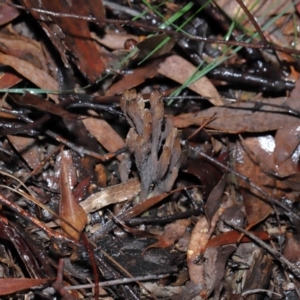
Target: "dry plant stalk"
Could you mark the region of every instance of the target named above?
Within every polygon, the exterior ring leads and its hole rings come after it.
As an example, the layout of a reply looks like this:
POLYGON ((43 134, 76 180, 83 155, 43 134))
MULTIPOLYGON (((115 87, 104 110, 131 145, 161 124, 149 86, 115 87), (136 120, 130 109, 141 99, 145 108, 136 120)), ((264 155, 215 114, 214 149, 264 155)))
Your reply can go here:
POLYGON ((140 176, 141 184, 141 192, 140 197, 141 201, 146 199, 152 182, 155 184, 154 190, 154 194, 162 193, 170 191, 177 177, 180 164, 181 149, 180 145, 180 141, 177 135, 177 129, 173 127, 173 119, 164 116, 164 106, 162 100, 162 94, 158 91, 153 91, 150 96, 149 108, 146 107, 146 103, 141 94, 137 94, 135 90, 124 91, 120 104, 127 120, 131 127, 126 138, 126 143, 129 149, 130 153, 134 155, 137 168, 140 176))

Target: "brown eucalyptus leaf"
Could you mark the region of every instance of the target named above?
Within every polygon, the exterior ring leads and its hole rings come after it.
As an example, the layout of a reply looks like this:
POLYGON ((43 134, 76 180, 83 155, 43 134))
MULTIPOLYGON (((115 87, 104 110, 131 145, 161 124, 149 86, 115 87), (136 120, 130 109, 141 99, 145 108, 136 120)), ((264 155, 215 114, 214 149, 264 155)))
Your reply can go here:
MULTIPOLYGON (((250 11, 253 17, 259 20, 259 17, 269 17, 277 14, 284 11, 286 14, 290 14, 294 13, 294 6, 292 1, 288 0, 280 3, 280 5, 274 5, 274 2, 270 1, 265 1, 245 0, 244 2, 246 6, 250 11)), ((221 7, 224 12, 233 19, 241 20, 241 24, 249 30, 256 32, 256 31, 243 10, 241 8, 238 2, 229 0, 216 0, 217 5, 221 7)))
POLYGON ((204 197, 208 197, 213 189, 220 181, 222 177, 223 172, 218 168, 209 162, 201 158, 200 159, 196 159, 192 160, 184 167, 182 171, 185 173, 191 174, 199 179, 201 186, 203 186, 203 193, 204 197))
POLYGON ((10 34, 0 33, 0 48, 2 52, 8 55, 14 56, 30 63, 34 66, 46 72, 48 71, 47 65, 47 61, 42 47, 40 43, 29 38, 25 36, 22 36, 14 32, 10 34))
POLYGON ((161 61, 161 59, 156 59, 146 64, 141 67, 135 68, 132 73, 128 74, 124 76, 107 90, 105 94, 107 96, 118 95, 122 93, 127 89, 131 89, 145 82, 146 79, 152 78, 156 76, 157 74, 157 70, 158 66, 161 61))
POLYGON ((14 101, 19 104, 25 106, 34 107, 35 109, 50 113, 61 117, 64 118, 72 120, 77 120, 80 116, 69 112, 65 110, 61 107, 52 103, 41 98, 35 95, 29 93, 25 93, 22 97, 14 97, 14 101))
POLYGON ((192 282, 196 284, 205 285, 204 270, 204 264, 197 262, 205 250, 210 237, 208 233, 209 229, 209 225, 207 221, 205 216, 201 216, 197 222, 192 232, 187 252, 187 260, 189 275, 192 282))
POLYGON ((45 31, 54 45, 58 50, 63 58, 64 62, 68 67, 68 59, 66 54, 69 50, 72 54, 71 58, 78 67, 81 72, 92 82, 94 82, 101 77, 101 75, 105 69, 105 60, 103 57, 103 52, 101 48, 97 46, 96 42, 91 39, 89 25, 88 21, 78 18, 65 18, 54 16, 46 16, 30 9, 38 7, 49 11, 87 16, 92 15, 99 18, 98 22, 102 23, 104 14, 103 5, 102 1, 98 0, 97 1, 71 0, 67 2, 63 1, 56 2, 46 1, 39 3, 35 0, 22 0, 23 5, 29 8, 30 12, 36 20, 39 20, 39 23, 45 31))
MULTIPOLYGON (((82 121, 87 130, 91 133, 104 148, 110 152, 114 152, 126 146, 125 142, 124 141, 120 136, 105 120, 97 118, 91 117, 87 118, 82 120, 82 121)), ((122 159, 122 155, 120 155, 116 157, 120 160, 122 159)))
POLYGON ((289 260, 291 262, 298 265, 300 261, 300 248, 299 235, 300 234, 296 233, 287 232, 285 238, 285 242, 283 254, 285 258, 289 260))
POLYGON ((151 36, 138 43, 136 46, 139 50, 136 60, 141 60, 145 58, 147 56, 158 46, 163 42, 165 43, 160 48, 155 50, 155 52, 151 54, 150 58, 154 58, 167 54, 169 54, 171 50, 174 46, 176 41, 173 37, 170 37, 165 34, 158 34, 151 36))
MULTIPOLYGON (((249 238, 245 236, 244 235, 241 239, 241 233, 237 231, 233 230, 232 231, 228 231, 220 234, 210 239, 207 245, 207 248, 214 247, 218 247, 231 244, 242 243, 248 243, 253 241, 249 238)), ((267 231, 262 231, 254 232, 248 231, 250 232, 261 240, 265 240, 267 241, 271 239, 271 237, 267 231)))
POLYGON ((300 191, 300 174, 299 172, 295 172, 297 173, 294 173, 289 176, 283 178, 279 178, 276 183, 277 188, 282 189, 290 189, 293 191, 300 191))
POLYGON ((73 226, 73 228, 64 222, 61 222, 62 229, 74 239, 78 241, 80 238, 80 234, 83 229, 87 223, 87 214, 74 198, 72 192, 73 187, 70 181, 70 173, 73 169, 69 167, 73 164, 72 156, 70 151, 66 150, 61 152, 61 192, 60 207, 59 211, 60 217, 67 221, 67 222, 73 226))
POLYGON ((145 201, 139 203, 133 207, 129 209, 123 213, 118 217, 122 219, 123 220, 127 220, 131 218, 133 218, 141 214, 146 211, 153 206, 157 204, 167 197, 176 192, 181 191, 186 188, 177 188, 179 189, 171 190, 173 191, 167 193, 163 193, 159 195, 151 197, 152 198, 145 199, 145 201))
POLYGON ((292 124, 292 125, 281 128, 278 129, 275 136, 275 143, 276 145, 274 151, 274 162, 276 165, 280 165, 284 162, 289 158, 290 158, 299 144, 300 140, 300 126, 296 124, 292 124))
POLYGON ((213 189, 210 194, 206 202, 205 207, 205 211, 207 218, 208 222, 210 223, 214 215, 218 210, 221 206, 222 201, 221 203, 222 198, 227 182, 227 176, 225 173, 219 182, 213 189))
POLYGON ((207 289, 206 293, 207 297, 212 293, 214 289, 216 289, 215 293, 220 293, 222 288, 222 282, 225 272, 225 268, 227 261, 228 257, 236 250, 236 246, 230 245, 225 247, 212 248, 208 248, 205 252, 204 274, 205 278, 205 284, 207 289))
POLYGON ((17 17, 19 16, 20 12, 19 10, 12 6, 4 3, 1 3, 0 6, 0 24, 1 26, 12 21, 13 20, 17 17))
POLYGON ((37 142, 35 138, 26 137, 9 135, 8 138, 14 147, 19 153, 27 163, 30 167, 30 168, 34 170, 36 168, 40 165, 43 153, 42 152, 39 148, 37 144, 37 142))
POLYGON ((91 33, 91 37, 101 44, 102 45, 108 48, 113 50, 117 50, 124 49, 125 42, 128 40, 135 40, 137 44, 138 40, 138 36, 133 35, 126 32, 119 32, 121 31, 116 32, 112 30, 106 29, 104 35, 100 37, 96 33, 92 32, 91 33))
MULTIPOLYGON (((26 78, 37 86, 42 89, 49 90, 53 90, 58 91, 58 85, 57 81, 52 78, 49 74, 42 70, 34 66, 26 61, 13 56, 7 55, 0 53, 0 64, 7 65, 15 69, 18 73, 26 78)), ((57 103, 59 102, 56 95, 50 94, 49 97, 57 103)))
MULTIPOLYGON (((272 196, 273 192, 273 188, 271 188, 275 186, 275 179, 265 174, 260 168, 260 166, 254 163, 240 143, 237 143, 237 154, 236 171, 245 176, 249 178, 253 183, 257 185, 272 196)), ((249 226, 253 226, 258 223, 265 219, 272 211, 272 207, 263 200, 261 194, 259 193, 246 182, 244 180, 238 179, 240 188, 243 196, 244 201, 244 205, 249 226)), ((244 141, 249 144, 253 138, 249 138, 244 141)))
POLYGON ((81 206, 87 214, 94 211, 99 210, 104 207, 108 205, 118 203, 132 199, 137 196, 140 191, 141 187, 139 179, 134 179, 127 182, 115 185, 105 188, 101 191, 93 194, 86 199, 80 203, 81 206))
POLYGON ((4 73, 0 73, 0 88, 2 89, 6 89, 11 87, 21 82, 23 79, 20 75, 6 72, 4 73))
MULTIPOLYGON (((282 158, 287 154, 281 154, 277 151, 275 154, 276 145, 276 140, 270 135, 261 135, 260 137, 244 140, 244 145, 248 151, 248 154, 255 163, 261 167, 262 171, 268 172, 273 174, 277 177, 281 177, 283 178, 289 176, 293 174, 297 171, 297 163, 289 157, 285 157, 281 164, 276 164, 276 155, 282 158)), ((295 146, 295 138, 291 136, 291 147, 295 146)), ((289 146, 284 146, 282 147, 278 146, 278 149, 287 150, 289 146)), ((284 142, 284 144, 290 144, 285 142, 284 142)), ((282 133, 278 134, 282 135, 282 133)), ((282 143, 282 136, 281 140, 282 143)))
POLYGON ((191 224, 191 220, 187 219, 181 219, 173 222, 165 226, 163 235, 160 237, 159 241, 147 247, 143 252, 143 255, 148 249, 153 248, 166 248, 172 246, 176 242, 183 236, 186 231, 187 227, 191 224))
MULTIPOLYGON (((196 67, 182 57, 177 55, 171 55, 162 62, 159 66, 158 73, 167 77, 183 85, 196 71, 196 67)), ((210 102, 215 105, 218 106, 224 105, 223 100, 220 99, 220 95, 212 83, 206 77, 202 77, 193 83, 188 86, 190 89, 202 96, 208 97, 210 102)))
POLYGON ((262 132, 275 130, 298 123, 299 121, 298 117, 291 114, 283 114, 289 108, 300 111, 300 104, 297 98, 274 98, 270 99, 258 99, 256 103, 244 102, 239 102, 226 107, 212 107, 198 112, 192 113, 182 114, 174 117, 174 127, 183 128, 192 125, 196 125, 201 126, 206 120, 211 119, 211 120, 206 127, 223 132, 233 133, 250 132, 262 132), (267 106, 268 103, 283 106, 280 108, 267 106), (261 104, 263 101, 264 105, 261 104))
POLYGON ((7 278, 3 279, 4 278, 0 279, 0 295, 2 296, 7 295, 25 290, 38 286, 39 286, 45 283, 47 283, 52 279, 44 279, 24 278, 7 278))

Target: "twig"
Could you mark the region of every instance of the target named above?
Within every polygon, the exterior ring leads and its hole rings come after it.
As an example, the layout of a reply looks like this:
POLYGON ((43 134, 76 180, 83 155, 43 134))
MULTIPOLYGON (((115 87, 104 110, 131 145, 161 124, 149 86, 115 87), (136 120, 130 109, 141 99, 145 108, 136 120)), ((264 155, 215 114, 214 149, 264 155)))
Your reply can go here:
POLYGON ((261 39, 264 44, 268 44, 269 43, 263 33, 260 27, 253 16, 248 9, 242 0, 236 0, 247 16, 252 24, 255 28, 261 39))
MULTIPOLYGON (((155 280, 166 278, 170 275, 166 274, 164 275, 152 275, 140 276, 132 278, 127 278, 112 280, 107 281, 98 283, 98 286, 101 287, 116 285, 134 282, 138 281, 142 281, 155 280)), ((70 290, 92 288, 96 285, 94 284, 87 284, 83 285, 71 286, 65 287, 66 290, 70 290)))
POLYGON ((272 291, 264 289, 252 289, 254 290, 249 290, 242 293, 242 297, 244 297, 252 294, 261 293, 270 293, 277 296, 282 297, 284 296, 278 293, 276 293, 272 291))

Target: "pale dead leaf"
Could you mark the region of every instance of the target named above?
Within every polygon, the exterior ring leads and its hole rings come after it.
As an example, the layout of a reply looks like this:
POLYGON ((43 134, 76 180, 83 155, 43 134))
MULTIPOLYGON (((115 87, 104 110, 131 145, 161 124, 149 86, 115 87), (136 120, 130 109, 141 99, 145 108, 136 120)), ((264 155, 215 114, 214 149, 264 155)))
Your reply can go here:
MULTIPOLYGON (((196 67, 186 60, 180 56, 176 55, 173 55, 168 57, 165 61, 160 64, 158 71, 158 73, 167 77, 183 85, 196 71, 196 67)), ((220 95, 214 86, 206 77, 203 77, 198 80, 190 85, 189 84, 189 88, 201 96, 208 97, 210 102, 216 106, 220 106, 224 105, 223 101, 220 99, 220 95)))
MULTIPOLYGON (((7 55, 0 53, 0 64, 7 65, 11 67, 24 77, 26 78, 37 86, 42 89, 49 90, 58 90, 58 82, 46 72, 34 66, 26 61, 13 56, 7 55)), ((60 103, 56 95, 52 94, 48 96, 56 103, 60 103)))
POLYGON ((0 281, 0 295, 6 295, 22 291, 22 290, 26 290, 36 286, 41 286, 39 285, 44 284, 50 281, 52 279, 44 279, 24 278, 1 278, 0 281))
POLYGON ((300 136, 299 134, 300 130, 300 126, 297 124, 292 124, 294 125, 287 126, 281 129, 278 129, 275 136, 275 143, 276 145, 274 151, 274 161, 275 165, 280 165, 292 156, 300 141, 300 136))
POLYGON ((19 153, 31 168, 34 169, 39 166, 40 162, 41 154, 37 145, 36 140, 37 139, 33 138, 18 136, 9 135, 8 138, 14 147, 19 153))
POLYGON ((108 187, 99 192, 93 194, 86 199, 80 203, 81 206, 87 214, 94 211, 98 210, 108 205, 122 202, 133 198, 139 194, 141 186, 139 179, 134 179, 127 182, 108 187))
MULTIPOLYGON (((104 120, 97 118, 92 117, 82 120, 82 121, 87 130, 91 133, 104 148, 110 152, 114 152, 126 146, 125 142, 115 130, 104 120)), ((122 160, 122 155, 117 156, 118 160, 122 160)))
POLYGON ((290 114, 283 114, 290 108, 296 110, 300 110, 300 103, 297 98, 283 98, 259 99, 254 103, 246 102, 238 102, 230 105, 230 107, 213 107, 193 113, 189 113, 183 114, 173 117, 175 127, 182 128, 192 125, 198 125, 200 126, 210 118, 212 118, 207 127, 223 132, 237 133, 246 132, 259 132, 270 131, 294 124, 299 124, 299 119, 297 116, 290 114), (271 107, 267 105, 268 103, 277 105, 282 107, 271 107), (260 101, 265 104, 261 106, 260 101))
POLYGON ((47 71, 47 61, 44 54, 41 44, 38 42, 17 34, 6 34, 0 33, 0 45, 5 49, 1 51, 6 53, 5 54, 13 56, 26 61, 30 63, 36 67, 45 71, 47 71))
POLYGON ((205 249, 210 237, 209 232, 208 234, 209 229, 209 225, 207 221, 205 216, 201 216, 193 229, 188 247, 187 254, 187 259, 189 274, 191 281, 197 284, 205 285, 204 270, 204 264, 198 262, 200 255, 203 255, 205 249))
POLYGON ((179 219, 165 226, 163 235, 160 238, 158 242, 147 247, 143 252, 144 254, 148 249, 153 248, 166 248, 171 246, 183 236, 186 231, 187 227, 191 224, 191 220, 187 219, 179 219))
MULTIPOLYGON (((242 147, 240 143, 237 143, 237 154, 236 171, 241 174, 247 177, 255 184, 261 187, 261 189, 268 193, 272 196, 273 190, 274 185, 275 187, 275 179, 265 174, 260 168, 260 166, 255 163, 252 158, 253 155, 249 156, 245 149, 242 147)), ((261 194, 259 193, 244 180, 239 179, 239 186, 240 186, 244 201, 244 205, 248 222, 251 227, 265 219, 272 211, 272 207, 261 199, 261 194)), ((244 142, 249 146, 252 142, 252 144, 257 143, 257 138, 247 138, 244 142)))
POLYGON ((70 151, 62 151, 61 156, 61 193, 60 208, 59 212, 60 216, 74 227, 77 231, 72 228, 67 224, 65 222, 61 222, 61 226, 63 230, 73 238, 78 241, 80 237, 80 233, 84 227, 87 223, 87 215, 81 206, 75 200, 72 194, 72 186, 70 181, 70 177, 72 177, 70 173, 74 169, 69 167, 73 165, 72 155, 70 151))

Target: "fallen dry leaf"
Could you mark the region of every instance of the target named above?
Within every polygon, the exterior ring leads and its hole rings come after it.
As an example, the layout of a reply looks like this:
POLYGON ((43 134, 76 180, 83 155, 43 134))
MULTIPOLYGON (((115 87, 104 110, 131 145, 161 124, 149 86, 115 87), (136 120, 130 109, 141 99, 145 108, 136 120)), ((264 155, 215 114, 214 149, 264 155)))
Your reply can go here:
POLYGON ((74 227, 72 228, 66 223, 61 221, 61 226, 63 230, 73 238, 78 241, 80 238, 80 234, 82 230, 87 223, 87 215, 83 209, 75 200, 72 194, 72 189, 73 187, 70 181, 70 172, 72 172, 73 168, 69 167, 73 165, 72 156, 70 151, 66 150, 61 152, 61 175, 60 182, 61 192, 60 207, 59 211, 60 217, 66 221, 74 227))
POLYGON ((39 42, 33 40, 25 36, 20 35, 13 31, 12 29, 8 28, 10 33, 0 33, 0 48, 2 53, 9 55, 17 57, 30 63, 37 68, 47 72, 48 68, 47 66, 47 62, 42 46, 39 42))
POLYGON ((137 196, 140 191, 140 183, 138 179, 134 179, 127 182, 119 184, 105 188, 101 191, 91 195, 86 199, 80 203, 81 206, 87 214, 94 211, 98 210, 108 205, 118 203, 132 199, 137 196))
POLYGON ((259 99, 254 103, 244 102, 240 102, 230 105, 230 107, 212 107, 208 109, 193 113, 182 114, 174 117, 174 127, 183 128, 193 125, 201 126, 207 120, 211 118, 211 120, 206 127, 217 130, 221 132, 235 133, 248 132, 262 132, 274 130, 295 124, 298 124, 299 120, 298 117, 292 114, 282 114, 289 108, 300 111, 300 104, 297 98, 277 98, 273 99, 259 99), (278 108, 267 106, 268 103, 282 106, 278 108), (260 101, 264 103, 264 105, 260 105, 260 101))
POLYGON ((160 237, 159 241, 147 247, 143 252, 143 255, 148 249, 153 248, 166 248, 171 246, 183 236, 186 231, 187 227, 191 224, 191 220, 187 219, 179 219, 165 226, 163 235, 160 237))
POLYGON ((1 3, 0 6, 0 24, 1 26, 5 24, 10 22, 19 16, 20 13, 19 10, 14 7, 11 6, 4 3, 1 3))
POLYGON ((292 156, 300 142, 300 126, 297 124, 293 124, 289 126, 286 126, 283 128, 278 129, 275 136, 275 147, 273 157, 274 155, 274 161, 275 165, 279 165, 279 166, 292 156), (286 142, 288 139, 288 143, 286 142))
MULTIPOLYGON (((83 120, 82 121, 87 130, 91 133, 104 148, 110 152, 114 152, 126 146, 125 142, 120 136, 105 120, 97 118, 91 117, 90 117, 83 120)), ((117 156, 118 160, 122 160, 122 155, 117 156)))
POLYGON ((205 216, 201 216, 197 222, 192 232, 187 252, 187 259, 189 275, 192 282, 196 284, 204 286, 205 282, 204 273, 204 264, 198 262, 205 250, 210 237, 208 233, 209 229, 209 225, 207 221, 205 216))
POLYGON ((30 167, 33 170, 39 166, 43 154, 41 152, 38 146, 35 138, 26 137, 9 135, 10 136, 7 136, 9 140, 15 148, 27 163, 30 167))
MULTIPOLYGON (((13 56, 7 55, 0 53, 0 63, 4 65, 8 65, 14 69, 21 75, 42 89, 58 91, 58 84, 56 80, 52 78, 49 74, 42 70, 34 66, 30 63, 26 61, 13 56)), ((48 96, 56 103, 59 103, 57 96, 52 94, 48 96)))
MULTIPOLYGON (((183 85, 196 71, 196 67, 182 57, 176 55, 172 55, 167 58, 160 64, 158 69, 158 73, 167 77, 183 85)), ((204 97, 208 97, 210 102, 216 106, 220 106, 224 105, 223 100, 220 99, 220 95, 214 86, 206 77, 202 77, 195 82, 189 85, 188 87, 195 92, 204 97)))
MULTIPOLYGON (((231 244, 236 244, 237 242, 241 243, 245 243, 252 242, 252 240, 244 235, 241 239, 241 233, 237 231, 228 231, 223 233, 222 233, 210 239, 207 245, 207 248, 214 247, 218 247, 231 244)), ((262 240, 270 240, 271 238, 268 232, 266 231, 253 232, 249 231, 250 232, 257 237, 262 240)))
MULTIPOLYGON (((255 184, 259 186, 267 193, 272 196, 273 190, 272 186, 275 186, 275 179, 263 173, 258 165, 254 163, 240 143, 237 143, 237 154, 236 171, 243 175, 247 177, 255 184)), ((243 180, 238 179, 240 188, 242 192, 246 214, 247 219, 250 227, 251 227, 265 219, 272 211, 272 207, 261 199, 261 194, 252 188, 248 183, 243 180)), ((248 138, 244 141, 248 145, 251 143, 255 143, 257 142, 255 138, 248 138)))
MULTIPOLYGON (((70 57, 84 75, 92 82, 94 82, 101 77, 101 75, 105 69, 105 61, 102 55, 103 53, 101 48, 92 39, 90 35, 89 23, 85 20, 77 18, 63 18, 55 16, 48 16, 29 9, 30 12, 36 20, 38 20, 44 30, 54 45, 60 53, 63 60, 67 67, 69 67, 68 60, 66 53, 70 51, 73 55, 70 57)), ((73 0, 67 4, 60 2, 45 1, 41 3, 35 0, 23 0, 22 2, 25 7, 33 8, 38 7, 50 11, 58 11, 62 13, 68 13, 85 16, 93 15, 102 19, 96 20, 101 24, 102 24, 105 12, 101 1, 94 2, 78 0, 72 4, 73 0)))
POLYGON ((160 59, 156 59, 146 64, 141 67, 134 69, 132 73, 127 75, 123 76, 123 78, 118 81, 109 88, 106 93, 106 96, 110 96, 115 95, 122 94, 125 90, 133 88, 144 82, 147 79, 152 78, 157 75, 157 69, 159 64, 161 60, 160 59))
POLYGON ((23 278, 10 278, 6 279, 0 279, 0 295, 6 295, 18 292, 38 286, 39 286, 52 280, 50 279, 43 279, 23 278))

